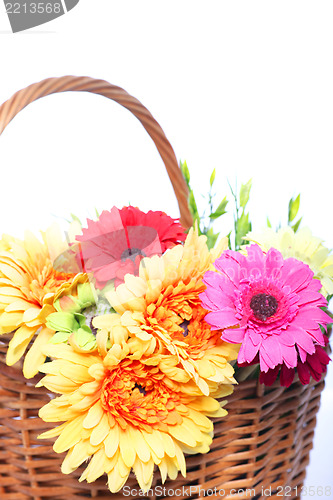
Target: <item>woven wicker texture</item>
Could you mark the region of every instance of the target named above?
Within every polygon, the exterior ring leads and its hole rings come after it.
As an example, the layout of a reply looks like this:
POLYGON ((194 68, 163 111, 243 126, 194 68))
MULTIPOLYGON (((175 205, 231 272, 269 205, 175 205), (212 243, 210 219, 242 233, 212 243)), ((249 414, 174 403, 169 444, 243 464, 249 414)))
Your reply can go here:
MULTIPOLYGON (((210 498, 256 499, 267 498, 262 489, 271 488, 271 498, 281 498, 284 494, 277 495, 279 486, 291 488, 288 498, 299 498, 312 445, 317 412, 320 404, 320 395, 324 385, 323 381, 304 386, 296 379, 289 389, 285 389, 276 384, 269 388, 260 385, 254 380, 240 383, 230 397, 228 405, 229 415, 215 421, 215 436, 209 454, 187 456, 187 477, 167 482, 153 493, 149 493, 149 498, 183 498, 202 499, 216 488, 217 495, 210 498)), ((124 499, 123 493, 111 494, 107 488, 105 476, 91 484, 77 481, 84 467, 67 476, 60 473, 60 465, 64 456, 52 452, 52 441, 37 440, 38 434, 52 426, 38 419, 38 410, 50 400, 46 388, 36 388, 35 384, 40 377, 27 381, 22 374, 20 363, 12 367, 6 367, 5 358, 10 335, 2 335, 0 342, 0 500, 26 500, 106 498, 124 499)), ((46 80, 17 93, 0 107, 0 122, 1 132, 16 114, 29 103, 40 97, 51 93, 72 90, 88 91, 101 94, 114 100, 131 110, 144 126, 153 139, 164 161, 178 200, 184 226, 191 225, 191 218, 187 205, 187 190, 173 151, 162 130, 147 110, 139 102, 124 91, 105 82, 88 78, 66 77, 46 80)), ((131 476, 126 486, 134 491, 128 494, 127 498, 141 498, 136 480, 131 476)), ((153 487, 160 484, 159 474, 155 473, 153 487)))
MULTIPOLYGON (((258 386, 256 380, 241 382, 229 399, 229 416, 215 420, 213 445, 209 454, 187 456, 187 476, 185 480, 181 475, 176 481, 168 481, 162 486, 156 472, 152 488, 159 484, 161 490, 155 489, 158 496, 150 494, 148 498, 170 498, 177 488, 177 498, 204 499, 204 491, 216 489, 222 498, 255 499, 267 498, 262 489, 271 488, 273 498, 277 497, 278 487, 292 487, 289 498, 300 498, 299 493, 305 477, 305 468, 308 463, 320 401, 320 395, 324 385, 323 381, 304 386, 297 381, 289 388, 285 389, 276 384, 271 387, 258 386), (241 489, 245 492, 235 495, 233 491, 241 489)), ((60 471, 60 465, 64 456, 52 452, 52 441, 37 440, 37 434, 51 426, 37 418, 39 408, 49 400, 46 388, 34 388, 34 381, 26 381, 18 369, 5 366, 5 341, 0 347, 0 500, 23 500, 107 498, 124 499, 123 493, 110 494, 104 477, 91 484, 76 481, 85 468, 80 468, 69 476, 64 476, 60 471)), ((130 477, 127 487, 138 492, 139 488, 134 477, 130 477)))

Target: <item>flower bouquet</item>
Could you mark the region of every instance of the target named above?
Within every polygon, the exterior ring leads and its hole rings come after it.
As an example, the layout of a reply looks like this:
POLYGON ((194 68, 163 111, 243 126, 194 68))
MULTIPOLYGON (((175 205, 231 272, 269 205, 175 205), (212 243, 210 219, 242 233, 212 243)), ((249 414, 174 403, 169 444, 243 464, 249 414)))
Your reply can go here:
POLYGON ((274 494, 288 487, 294 499, 300 495, 324 373, 330 358, 327 353, 329 316, 326 306, 333 291, 333 258, 321 240, 295 222, 300 198, 290 200, 288 226, 253 233, 246 208, 252 183, 244 184, 235 200, 234 228, 218 236, 210 224, 226 212, 226 198, 214 209, 212 190, 216 172, 211 173, 207 217, 200 216, 190 184, 190 175, 185 163, 177 175, 188 190, 189 212, 193 220, 193 228, 159 211, 143 212, 134 206, 104 210, 96 219, 81 223, 76 217, 68 226, 65 239, 56 225, 41 233, 41 239, 26 231, 23 240, 4 234, 0 242, 0 340, 1 344, 0 411, 2 439, 0 471, 0 498, 75 498, 146 495, 202 498, 210 489, 217 496, 248 498, 247 488, 255 498, 264 498, 264 487, 269 487, 274 494))

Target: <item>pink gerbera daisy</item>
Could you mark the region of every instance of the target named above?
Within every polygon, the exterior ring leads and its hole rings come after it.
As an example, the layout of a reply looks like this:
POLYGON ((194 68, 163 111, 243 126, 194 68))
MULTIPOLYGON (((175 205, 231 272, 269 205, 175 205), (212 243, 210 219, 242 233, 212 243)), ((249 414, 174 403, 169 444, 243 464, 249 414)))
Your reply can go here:
POLYGON ((161 211, 151 211, 145 213, 134 207, 130 206, 120 209, 114 207, 109 211, 103 211, 97 221, 87 220, 88 226, 82 230, 82 235, 75 237, 81 244, 80 255, 85 271, 93 273, 98 288, 103 288, 109 280, 114 279, 116 286, 123 281, 125 274, 129 273, 136 275, 142 258, 158 254, 160 255, 173 246, 184 241, 186 237, 185 231, 177 220, 173 219, 161 211))
POLYGON ((308 356, 315 353, 316 345, 325 346, 325 340, 320 325, 324 326, 332 320, 321 308, 327 305, 327 301, 319 292, 321 285, 320 281, 313 278, 313 273, 307 265, 293 258, 288 258, 284 260, 280 252, 272 248, 265 255, 258 245, 247 246, 247 256, 227 249, 214 263, 217 272, 207 271, 203 280, 207 287, 200 296, 203 307, 209 311, 205 319, 214 329, 223 329, 222 339, 230 343, 241 344, 238 359, 239 364, 252 362, 259 354, 260 370, 264 372, 283 364, 288 368, 296 368, 299 358, 303 364, 308 356))

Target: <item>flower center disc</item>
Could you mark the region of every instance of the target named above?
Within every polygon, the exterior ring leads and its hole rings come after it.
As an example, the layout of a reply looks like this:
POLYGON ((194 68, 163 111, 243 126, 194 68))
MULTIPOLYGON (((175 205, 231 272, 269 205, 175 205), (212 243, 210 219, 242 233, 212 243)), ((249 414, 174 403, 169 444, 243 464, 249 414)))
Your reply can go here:
POLYGON ((266 321, 270 317, 274 315, 277 310, 278 306, 278 300, 273 296, 265 293, 261 293, 253 296, 250 303, 250 306, 253 312, 254 316, 258 319, 262 321, 266 321))
POLYGON ((130 259, 134 262, 137 256, 140 256, 145 257, 143 250, 136 248, 128 248, 122 252, 121 256, 121 260, 124 261, 128 259, 130 259))

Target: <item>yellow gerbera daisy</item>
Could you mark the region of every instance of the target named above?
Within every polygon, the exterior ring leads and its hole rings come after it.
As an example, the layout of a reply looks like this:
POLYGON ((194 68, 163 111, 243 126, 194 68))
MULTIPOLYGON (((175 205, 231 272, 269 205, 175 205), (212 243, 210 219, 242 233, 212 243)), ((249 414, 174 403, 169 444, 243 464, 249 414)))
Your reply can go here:
MULTIPOLYGON (((57 453, 68 452, 62 464, 62 472, 68 475, 88 459, 92 458, 79 480, 92 482, 105 473, 108 475, 108 486, 113 493, 119 491, 125 483, 132 469, 135 473, 140 486, 145 492, 151 487, 155 464, 159 468, 163 483, 167 476, 174 480, 180 470, 184 477, 186 473, 184 453, 206 453, 212 441, 213 425, 209 417, 223 416, 227 413, 216 399, 202 395, 195 385, 186 393, 179 390, 175 382, 172 389, 165 382, 165 375, 155 366, 148 366, 128 357, 129 350, 127 344, 114 344, 106 354, 101 345, 100 353, 84 354, 76 352, 71 345, 47 345, 44 353, 56 359, 43 365, 40 370, 47 374, 38 385, 44 385, 48 390, 62 394, 48 403, 39 412, 40 417, 47 422, 65 422, 56 428, 41 434, 40 438, 58 437, 54 444, 54 449, 57 453)), ((216 386, 216 397, 224 397, 231 392, 230 386, 216 386)))
POLYGON ((256 243, 266 252, 271 248, 275 248, 281 252, 284 258, 293 257, 309 265, 314 274, 314 277, 320 280, 322 285, 321 293, 326 297, 333 294, 333 255, 330 255, 330 251, 322 244, 323 240, 313 236, 309 228, 305 227, 300 229, 295 233, 291 227, 287 226, 276 231, 271 228, 266 228, 260 232, 250 232, 245 237, 246 240, 256 243))
POLYGON ((106 295, 111 305, 119 315, 111 314, 107 317, 96 317, 93 321, 93 326, 99 329, 106 339, 106 331, 110 338, 114 338, 114 329, 117 324, 117 332, 121 332, 122 340, 128 342, 132 357, 150 365, 158 364, 160 369, 172 379, 186 384, 192 378, 204 394, 209 395, 209 381, 229 384, 234 383, 233 375, 234 371, 228 361, 236 359, 238 351, 236 347, 221 340, 221 332, 212 330, 204 320, 206 312, 201 306, 199 295, 205 288, 201 278, 228 243, 224 240, 217 249, 209 251, 206 244, 206 236, 198 236, 197 231, 190 230, 184 245, 178 245, 167 251, 164 255, 143 259, 140 265, 139 276, 125 275, 124 283, 106 295))
POLYGON ((52 259, 56 253, 63 251, 64 244, 53 228, 51 237, 49 231, 43 234, 44 242, 40 242, 33 234, 27 232, 23 241, 15 238, 3 237, 0 246, 0 334, 13 332, 13 337, 9 344, 6 360, 8 365, 13 365, 21 358, 33 337, 38 333, 31 348, 25 357, 23 368, 25 378, 32 378, 38 371, 38 367, 44 362, 45 358, 41 351, 41 347, 50 339, 54 332, 45 326, 47 316, 54 311, 53 302, 63 294, 69 293, 76 284, 87 280, 87 274, 70 274, 57 271, 52 267, 52 259), (53 247, 48 246, 46 241, 49 237, 53 242, 53 247))

